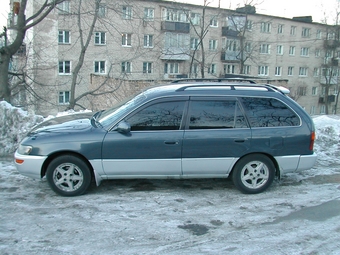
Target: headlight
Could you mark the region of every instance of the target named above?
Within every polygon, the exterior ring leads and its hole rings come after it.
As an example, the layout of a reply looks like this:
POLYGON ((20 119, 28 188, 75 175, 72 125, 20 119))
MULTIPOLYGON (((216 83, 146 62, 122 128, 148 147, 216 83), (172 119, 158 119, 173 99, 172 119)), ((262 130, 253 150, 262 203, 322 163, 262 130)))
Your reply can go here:
POLYGON ((18 153, 24 155, 28 155, 30 154, 32 150, 32 146, 20 145, 19 146, 17 150, 18 153))

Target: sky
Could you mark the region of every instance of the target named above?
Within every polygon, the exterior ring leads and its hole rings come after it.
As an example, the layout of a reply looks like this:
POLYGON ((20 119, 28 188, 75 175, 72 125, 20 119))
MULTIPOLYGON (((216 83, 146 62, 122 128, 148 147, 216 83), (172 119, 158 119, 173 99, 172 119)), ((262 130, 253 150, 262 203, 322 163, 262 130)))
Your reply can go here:
MULTIPOLYGON (((327 24, 335 24, 336 13, 340 11, 339 4, 339 0, 288 0, 280 1, 282 0, 207 0, 211 2, 211 6, 217 7, 219 2, 222 8, 233 9, 244 6, 245 3, 251 3, 256 6, 257 13, 275 16, 290 18, 297 16, 312 16, 314 22, 320 22, 327 18, 327 24)), ((2 4, 0 11, 0 28, 6 25, 6 21, 9 10, 9 4, 2 4)), ((203 4, 205 0, 174 0, 174 2, 185 2, 195 4, 203 4)), ((3 2, 9 2, 9 0, 0 0, 3 2)))

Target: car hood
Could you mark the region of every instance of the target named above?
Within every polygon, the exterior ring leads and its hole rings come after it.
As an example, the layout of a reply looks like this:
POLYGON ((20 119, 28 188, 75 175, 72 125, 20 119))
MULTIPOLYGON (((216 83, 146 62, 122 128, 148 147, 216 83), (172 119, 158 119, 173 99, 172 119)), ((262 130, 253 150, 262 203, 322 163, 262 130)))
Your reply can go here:
POLYGON ((87 113, 73 114, 54 118, 43 122, 39 124, 31 130, 28 134, 29 135, 34 135, 40 133, 62 133, 67 132, 69 133, 74 132, 78 132, 89 128, 92 127, 91 122, 90 120, 93 114, 93 113, 89 112, 87 113))

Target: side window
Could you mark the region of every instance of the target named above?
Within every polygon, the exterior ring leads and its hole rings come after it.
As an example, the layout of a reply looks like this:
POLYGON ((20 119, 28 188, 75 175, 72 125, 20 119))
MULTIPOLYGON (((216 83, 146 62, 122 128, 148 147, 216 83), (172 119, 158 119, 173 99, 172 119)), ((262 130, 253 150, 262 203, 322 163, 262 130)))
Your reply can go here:
POLYGON ((138 112, 130 117, 127 118, 127 122, 131 125, 131 131, 164 130, 179 130, 183 114, 184 106, 186 101, 175 101, 173 102, 163 102, 154 104, 147 107, 138 112))
POLYGON ((245 108, 247 116, 248 115, 251 127, 267 127, 290 126, 296 126, 300 125, 300 120, 298 116, 286 105, 282 102, 276 99, 272 98, 251 98, 245 97, 241 99, 245 108))
POLYGON ((189 118, 189 129, 213 129, 236 128, 246 128, 247 126, 245 119, 243 115, 240 110, 238 103, 235 101, 219 100, 197 101, 195 100, 190 102, 189 118))

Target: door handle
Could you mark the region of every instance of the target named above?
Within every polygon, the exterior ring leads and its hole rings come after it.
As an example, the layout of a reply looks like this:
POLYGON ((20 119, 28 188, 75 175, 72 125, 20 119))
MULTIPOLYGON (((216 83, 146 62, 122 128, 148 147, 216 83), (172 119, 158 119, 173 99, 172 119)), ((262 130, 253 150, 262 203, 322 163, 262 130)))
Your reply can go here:
POLYGON ((165 141, 164 143, 168 145, 176 145, 180 143, 177 141, 165 141))
POLYGON ((243 143, 247 140, 245 139, 235 139, 234 142, 239 143, 243 143))

